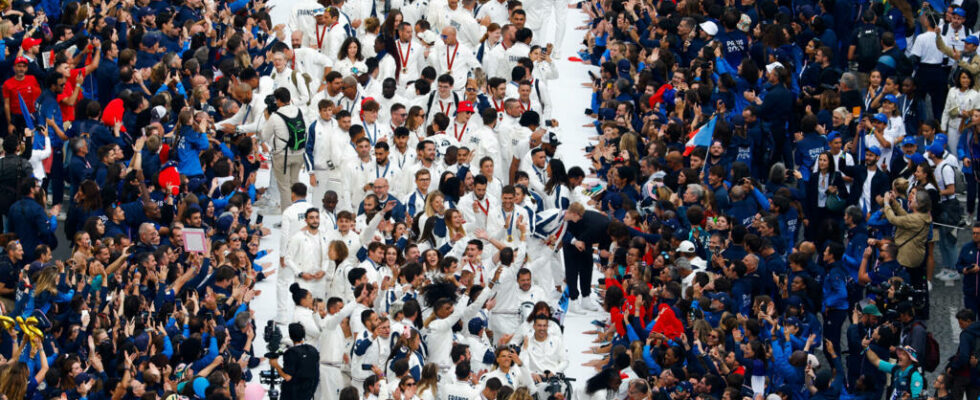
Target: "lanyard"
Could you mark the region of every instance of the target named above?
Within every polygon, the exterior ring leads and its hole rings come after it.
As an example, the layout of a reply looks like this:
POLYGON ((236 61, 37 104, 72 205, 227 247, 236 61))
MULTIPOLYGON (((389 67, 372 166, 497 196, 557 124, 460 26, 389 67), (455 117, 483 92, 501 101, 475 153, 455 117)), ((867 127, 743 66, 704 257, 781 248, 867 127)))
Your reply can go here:
POLYGON ((402 69, 402 73, 407 73, 407 67, 408 59, 410 55, 412 44, 413 43, 409 42, 406 50, 403 55, 401 50, 402 48, 401 41, 397 41, 396 43, 398 47, 398 53, 399 59, 402 69))
POLYGON ((329 212, 329 211, 325 213, 331 219, 334 226, 334 229, 337 229, 337 226, 336 217, 333 212, 329 212))
POLYGON ((243 124, 247 123, 248 117, 250 113, 251 109, 251 105, 249 104, 247 104, 245 108, 245 112, 241 122, 241 124, 243 124))
POLYGON ((438 104, 442 113, 447 115, 448 117, 449 115, 449 110, 452 108, 453 102, 451 101, 446 104, 445 103, 445 108, 443 105, 443 101, 439 99, 438 104))
POLYGON ((515 211, 511 211, 511 214, 509 219, 506 211, 502 210, 502 214, 506 222, 507 226, 507 240, 512 242, 512 233, 514 218, 515 211))
POLYGON ((462 131, 461 133, 458 129, 458 124, 454 124, 454 135, 457 141, 461 143, 462 141, 462 137, 466 132, 468 122, 463 125, 462 131))
POLYGON ((529 100, 526 107, 523 101, 519 101, 519 103, 521 107, 523 112, 529 111, 531 107, 531 103, 529 100))
POLYGON ((535 172, 537 176, 542 183, 544 182, 544 178, 542 177, 542 173, 536 166, 532 165, 532 168, 535 172))
POLYGON ((333 28, 337 24, 336 22, 329 27, 325 26, 322 32, 318 24, 315 28, 315 34, 317 42, 318 49, 322 51, 323 45, 323 40, 327 32, 333 28))
POLYGON ((499 112, 503 112, 504 110, 502 103, 498 103, 496 99, 491 95, 490 98, 494 105, 495 110, 499 112))
POLYGON ((356 108, 357 100, 358 96, 354 96, 356 97, 352 100, 350 100, 350 106, 348 107, 346 107, 346 111, 348 111, 348 113, 353 114, 353 109, 356 108))
POLYGON ((379 173, 379 169, 377 163, 376 164, 376 178, 386 177, 391 163, 389 162, 390 163, 386 163, 385 168, 383 173, 379 173))
POLYGON ((448 72, 451 74, 454 62, 459 49, 459 45, 457 44, 452 54, 452 58, 450 58, 449 50, 447 45, 447 55, 446 53, 447 66, 448 72))
POLYGON ((404 164, 407 159, 407 154, 403 154, 395 156, 400 159, 398 161, 399 168, 403 168, 404 164))
POLYGON ((364 126, 365 133, 366 133, 369 139, 372 146, 376 144, 377 142, 377 132, 378 128, 376 123, 372 124, 373 128, 373 135, 368 134, 369 132, 368 128, 368 124, 365 123, 364 126))
POLYGON ((486 207, 482 204, 476 199, 474 199, 475 204, 477 204, 478 208, 486 215, 484 216, 488 216, 489 208, 489 200, 487 199, 484 200, 486 207))

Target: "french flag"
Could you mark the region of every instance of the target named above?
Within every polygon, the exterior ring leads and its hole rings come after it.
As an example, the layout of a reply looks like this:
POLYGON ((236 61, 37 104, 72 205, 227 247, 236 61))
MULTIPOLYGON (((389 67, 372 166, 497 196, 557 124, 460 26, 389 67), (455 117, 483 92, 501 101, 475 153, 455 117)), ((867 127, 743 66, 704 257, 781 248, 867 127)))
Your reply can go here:
POLYGON ((701 146, 706 147, 710 146, 717 119, 717 116, 712 116, 707 123, 703 125, 689 134, 689 139, 686 143, 686 147, 684 153, 685 157, 690 155, 696 147, 701 146))

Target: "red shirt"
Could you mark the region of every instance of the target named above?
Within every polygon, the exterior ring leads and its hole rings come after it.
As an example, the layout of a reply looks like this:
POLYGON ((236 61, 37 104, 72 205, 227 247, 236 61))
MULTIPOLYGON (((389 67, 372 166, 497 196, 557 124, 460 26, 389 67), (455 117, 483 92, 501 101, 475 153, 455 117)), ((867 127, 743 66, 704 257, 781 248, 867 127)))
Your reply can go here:
MULTIPOLYGON (((74 121, 75 117, 75 106, 70 106, 63 102, 67 98, 71 97, 75 90, 78 79, 84 79, 84 75, 82 75, 84 68, 79 68, 70 71, 69 77, 66 82, 63 92, 57 96, 62 115, 63 121, 74 121)), ((76 100, 76 105, 83 99, 83 95, 80 91, 76 100)))
POLYGON ((3 95, 10 103, 10 111, 12 115, 22 115, 21 108, 19 104, 18 93, 21 95, 30 113, 35 113, 35 104, 41 93, 41 89, 35 77, 31 75, 25 75, 24 79, 19 81, 12 77, 5 81, 2 86, 3 95))

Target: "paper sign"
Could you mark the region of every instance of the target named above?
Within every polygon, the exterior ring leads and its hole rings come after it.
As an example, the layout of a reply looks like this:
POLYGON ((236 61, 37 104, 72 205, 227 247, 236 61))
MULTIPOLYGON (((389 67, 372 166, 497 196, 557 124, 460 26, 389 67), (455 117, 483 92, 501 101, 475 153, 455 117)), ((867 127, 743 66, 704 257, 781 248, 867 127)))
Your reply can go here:
POLYGON ((192 252, 203 253, 207 251, 206 247, 205 234, 204 229, 184 228, 182 231, 185 252, 192 252))

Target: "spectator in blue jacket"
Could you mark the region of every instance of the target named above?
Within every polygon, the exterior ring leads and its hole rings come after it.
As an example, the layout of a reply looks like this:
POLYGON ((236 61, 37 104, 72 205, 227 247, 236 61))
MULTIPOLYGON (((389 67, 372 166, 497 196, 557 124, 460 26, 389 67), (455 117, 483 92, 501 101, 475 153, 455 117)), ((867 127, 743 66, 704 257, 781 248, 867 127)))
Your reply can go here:
POLYGON ((178 169, 182 175, 186 175, 189 179, 198 178, 204 178, 204 173, 200 159, 200 152, 209 148, 209 140, 205 132, 208 125, 208 117, 202 113, 195 114, 193 110, 185 109, 178 116, 177 140, 177 155, 178 169))
POLYGON ((824 323, 824 336, 832 342, 835 347, 840 347, 840 340, 843 323, 847 319, 849 306, 847 287, 848 275, 841 262, 845 249, 843 245, 837 242, 829 242, 823 253, 822 258, 827 272, 823 282, 823 291, 824 299, 823 303, 824 323))
POLYGON ((39 184, 35 179, 29 177, 22 180, 19 185, 18 192, 21 198, 12 205, 7 215, 7 231, 16 233, 24 249, 24 260, 34 260, 35 256, 34 252, 36 247, 52 236, 57 226, 56 216, 60 211, 60 206, 55 206, 47 211, 34 199, 40 189, 39 184))

